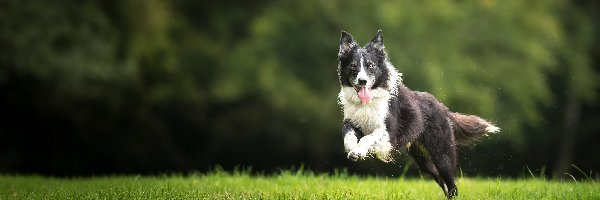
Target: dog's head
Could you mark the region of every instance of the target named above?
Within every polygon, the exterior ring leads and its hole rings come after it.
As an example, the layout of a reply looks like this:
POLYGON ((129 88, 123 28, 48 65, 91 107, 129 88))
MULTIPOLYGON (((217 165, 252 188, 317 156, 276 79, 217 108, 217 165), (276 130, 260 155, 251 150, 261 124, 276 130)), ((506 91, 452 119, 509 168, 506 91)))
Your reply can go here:
POLYGON ((379 30, 373 39, 363 47, 360 47, 354 39, 349 33, 342 31, 338 56, 339 61, 338 70, 339 79, 342 87, 353 87, 363 104, 368 104, 373 97, 371 91, 379 88, 384 89, 389 91, 391 74, 386 51, 385 50, 383 38, 381 30, 379 30))

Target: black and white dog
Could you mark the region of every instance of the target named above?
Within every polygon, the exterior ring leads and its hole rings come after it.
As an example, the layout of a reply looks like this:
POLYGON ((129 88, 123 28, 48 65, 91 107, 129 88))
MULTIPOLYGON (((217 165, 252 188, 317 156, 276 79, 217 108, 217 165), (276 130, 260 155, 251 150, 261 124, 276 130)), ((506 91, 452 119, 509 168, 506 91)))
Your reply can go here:
POLYGON ((374 38, 363 47, 360 47, 351 35, 342 31, 338 56, 339 60, 338 73, 341 89, 339 96, 339 103, 342 107, 344 120, 342 131, 347 157, 352 160, 364 159, 372 155, 385 162, 393 161, 393 153, 405 148, 419 166, 422 171, 431 175, 444 191, 446 197, 450 198, 457 195, 457 189, 453 176, 456 165, 456 145, 484 134, 499 132, 499 128, 477 116, 451 112, 431 94, 424 92, 413 91, 407 88, 402 82, 401 75, 389 61, 385 48, 381 30, 379 30, 374 38))

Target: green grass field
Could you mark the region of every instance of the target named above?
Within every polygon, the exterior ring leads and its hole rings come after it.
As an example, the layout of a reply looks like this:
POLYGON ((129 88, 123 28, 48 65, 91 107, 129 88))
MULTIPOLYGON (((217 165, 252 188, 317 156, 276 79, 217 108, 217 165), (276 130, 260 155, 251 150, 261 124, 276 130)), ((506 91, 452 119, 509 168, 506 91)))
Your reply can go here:
MULTIPOLYGON (((51 178, 36 176, 20 176, 0 175, 0 199, 444 199, 443 193, 433 181, 429 179, 368 178, 344 175, 316 175, 309 173, 300 173, 284 172, 279 175, 271 176, 252 176, 245 173, 237 173, 213 172, 215 173, 184 176, 170 175, 153 177, 139 176, 126 176, 83 178, 51 178)), ((516 180, 496 179, 460 178, 457 183, 459 187, 459 199, 600 199, 600 185, 591 180, 562 182, 539 179, 522 179, 516 180)))

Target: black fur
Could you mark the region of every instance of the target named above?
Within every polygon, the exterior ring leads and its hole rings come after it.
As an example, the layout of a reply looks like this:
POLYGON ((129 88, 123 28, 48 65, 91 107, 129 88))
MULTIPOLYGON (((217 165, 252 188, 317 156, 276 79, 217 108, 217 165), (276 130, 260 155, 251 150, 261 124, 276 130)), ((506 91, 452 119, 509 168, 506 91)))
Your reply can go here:
MULTIPOLYGON (((423 172, 430 174, 444 191, 445 195, 449 198, 456 196, 458 192, 453 175, 456 167, 456 151, 457 139, 462 143, 490 131, 486 129, 494 125, 476 116, 469 116, 451 112, 431 94, 424 92, 412 91, 398 80, 396 89, 397 93, 391 97, 385 123, 385 127, 389 135, 389 140, 395 150, 402 149, 409 145, 408 151, 423 172)), ((344 87, 356 87, 352 80, 357 77, 357 63, 361 57, 367 62, 371 62, 376 66, 367 70, 367 74, 374 79, 372 88, 383 88, 388 89, 392 92, 392 85, 388 85, 391 73, 386 66, 389 64, 383 43, 381 31, 377 33, 374 39, 363 48, 359 47, 351 35, 342 31, 340 45, 338 73, 340 84, 344 87)), ((351 130, 355 130, 355 134, 358 139, 371 133, 364 133, 361 128, 355 125, 349 120, 344 120, 342 132, 344 134, 351 130)))

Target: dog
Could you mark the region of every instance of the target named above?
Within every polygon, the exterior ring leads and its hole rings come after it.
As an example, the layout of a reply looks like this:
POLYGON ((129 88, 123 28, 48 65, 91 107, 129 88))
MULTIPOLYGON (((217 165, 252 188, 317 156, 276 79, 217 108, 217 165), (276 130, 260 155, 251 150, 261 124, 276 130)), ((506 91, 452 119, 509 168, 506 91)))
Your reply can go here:
POLYGON ((338 56, 338 75, 341 88, 338 99, 343 112, 343 125, 342 130, 344 145, 348 158, 354 161, 374 156, 384 162, 391 162, 401 150, 406 150, 418 165, 420 170, 432 176, 448 199, 458 195, 458 190, 453 176, 456 165, 456 145, 466 143, 481 135, 492 133, 497 133, 501 130, 491 123, 477 116, 462 114, 450 111, 432 95, 426 92, 412 91, 402 83, 402 76, 390 62, 384 46, 382 32, 380 29, 371 41, 361 48, 349 33, 342 30, 338 56))

